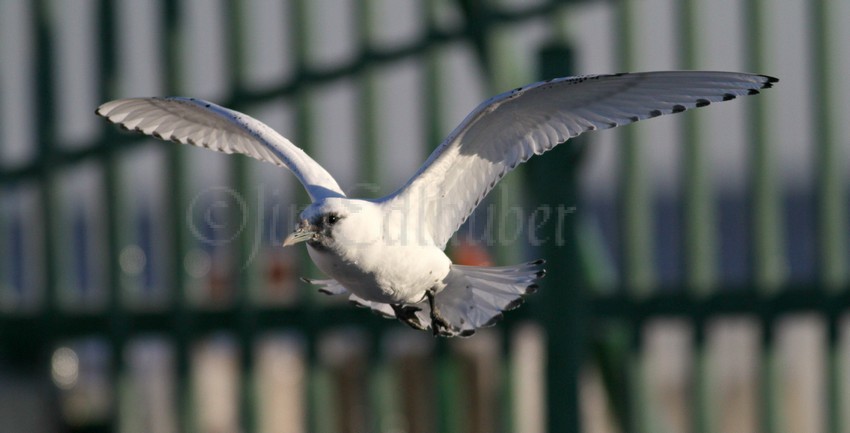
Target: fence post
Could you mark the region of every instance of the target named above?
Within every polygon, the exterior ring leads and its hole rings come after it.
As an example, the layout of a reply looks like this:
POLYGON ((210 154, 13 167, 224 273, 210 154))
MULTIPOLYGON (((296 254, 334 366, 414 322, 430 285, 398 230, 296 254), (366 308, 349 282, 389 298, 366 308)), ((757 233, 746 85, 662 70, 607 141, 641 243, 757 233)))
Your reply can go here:
MULTIPOLYGON (((578 168, 582 147, 580 141, 572 140, 567 144, 557 147, 544 157, 531 159, 524 170, 535 206, 549 207, 549 216, 536 227, 544 241, 541 247, 542 256, 548 260, 546 277, 541 284, 542 317, 547 337, 546 373, 547 423, 549 432, 579 432, 581 425, 580 414, 579 375, 585 347, 585 327, 587 312, 579 257, 576 215, 570 209, 578 204, 578 168)), ((562 44, 551 44, 543 47, 539 54, 539 74, 545 79, 570 75, 573 70, 573 54, 570 48, 562 44)))

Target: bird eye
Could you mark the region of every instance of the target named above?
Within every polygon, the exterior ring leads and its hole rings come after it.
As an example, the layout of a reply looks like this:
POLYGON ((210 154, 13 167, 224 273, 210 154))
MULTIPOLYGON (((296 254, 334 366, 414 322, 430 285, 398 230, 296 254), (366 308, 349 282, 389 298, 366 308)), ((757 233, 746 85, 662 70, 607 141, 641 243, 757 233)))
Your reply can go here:
POLYGON ((327 222, 332 225, 338 222, 340 218, 339 216, 332 214, 327 217, 327 222))

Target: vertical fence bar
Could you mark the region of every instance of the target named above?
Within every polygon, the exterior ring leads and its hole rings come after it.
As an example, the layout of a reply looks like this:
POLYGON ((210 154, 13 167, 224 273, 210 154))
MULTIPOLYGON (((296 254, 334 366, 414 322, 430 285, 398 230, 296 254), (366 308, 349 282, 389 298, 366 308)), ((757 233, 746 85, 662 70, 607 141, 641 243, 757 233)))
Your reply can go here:
MULTIPOLYGON (((55 212, 58 208, 56 193, 56 169, 54 162, 56 129, 54 105, 53 54, 53 45, 50 39, 50 21, 47 10, 49 5, 43 0, 32 3, 33 7, 32 13, 33 45, 36 52, 34 70, 37 78, 34 83, 35 89, 28 89, 30 94, 35 93, 34 115, 36 120, 33 124, 36 128, 34 136, 37 148, 35 158, 39 163, 41 170, 38 174, 38 193, 40 200, 37 213, 44 230, 41 237, 44 268, 44 290, 39 320, 41 327, 33 337, 34 343, 26 349, 39 370, 45 377, 49 377, 51 370, 51 353, 54 348, 58 321, 59 299, 57 266, 56 239, 58 223, 55 219, 55 212)), ((52 386, 48 378, 45 383, 52 386)))
MULTIPOLYGON (((188 298, 183 262, 187 251, 187 243, 183 209, 186 195, 184 150, 182 146, 169 146, 167 152, 167 168, 163 194, 166 198, 168 213, 167 221, 170 228, 170 244, 172 268, 171 282, 173 295, 171 311, 174 324, 174 337, 176 358, 178 409, 178 430, 189 433, 197 431, 194 415, 194 406, 191 375, 191 353, 193 317, 188 298)), ((174 95, 181 94, 181 57, 180 49, 183 35, 179 0, 163 0, 162 9, 164 31, 161 42, 164 55, 164 82, 166 94, 174 95)))
MULTIPOLYGON (((498 94, 516 86, 522 85, 534 80, 535 76, 529 76, 525 69, 518 67, 514 53, 521 49, 510 26, 500 23, 495 19, 497 7, 503 6, 504 0, 491 0, 471 4, 465 7, 467 29, 474 45, 485 83, 485 88, 488 95, 498 94)), ((489 199, 496 215, 510 214, 512 208, 524 205, 517 197, 522 197, 521 176, 507 176, 498 183, 489 199)), ((498 236, 493 236, 496 242, 491 249, 498 263, 516 263, 525 259, 519 249, 513 247, 507 238, 503 239, 498 236)), ((499 219, 495 229, 499 233, 523 233, 516 220, 509 218, 499 219)), ((520 166, 517 170, 522 171, 526 167, 520 166)))
MULTIPOLYGON (((120 224, 120 191, 121 177, 119 173, 117 161, 117 151, 112 147, 107 149, 100 162, 102 166, 102 197, 106 211, 106 224, 107 250, 106 248, 108 296, 107 303, 112 354, 111 358, 112 366, 111 375, 114 404, 112 422, 113 429, 117 430, 122 424, 121 413, 122 401, 125 397, 126 364, 124 354, 127 341, 127 316, 123 299, 123 288, 121 282, 121 269, 119 260, 120 242, 119 230, 120 224)), ((100 85, 99 94, 102 100, 109 100, 114 93, 115 47, 114 17, 113 0, 101 0, 99 4, 100 59, 100 85)), ((114 135, 114 128, 108 128, 105 139, 114 135)))
MULTIPOLYGON (((707 295, 717 283, 716 244, 717 234, 714 201, 707 161, 707 150, 702 139, 702 124, 695 113, 688 113, 681 118, 682 131, 681 136, 683 149, 681 174, 684 187, 682 198, 683 205, 684 227, 683 245, 686 288, 696 295, 707 295)), ((696 316, 692 318, 691 348, 692 352, 691 391, 691 427, 694 433, 707 433, 713 430, 709 386, 711 382, 709 375, 709 360, 705 345, 706 339, 706 322, 704 316, 696 316)), ((697 2, 693 0, 683 0, 678 3, 677 20, 680 34, 679 53, 682 69, 698 69, 698 23, 697 2)))
MULTIPOLYGON (((620 151, 619 221, 622 240, 622 278, 626 286, 630 288, 640 295, 648 294, 654 282, 652 211, 652 195, 646 174, 646 163, 641 152, 635 127, 628 127, 619 131, 620 151)), ((624 0, 616 4, 616 35, 619 70, 628 71, 634 69, 636 48, 632 41, 635 37, 635 22, 634 0, 624 0)))
MULTIPOLYGON (((255 202, 248 200, 250 192, 250 171, 248 158, 240 156, 228 159, 229 182, 233 187, 241 205, 234 206, 229 216, 230 223, 240 226, 230 246, 232 257, 231 271, 235 278, 231 279, 236 291, 234 308, 237 315, 240 377, 239 384, 239 422, 243 433, 253 433, 257 428, 257 417, 255 399, 254 343, 256 334, 256 312, 253 305, 254 283, 251 273, 253 268, 249 262, 253 241, 252 235, 263 225, 254 225, 261 210, 255 207, 255 202)), ((245 16, 244 11, 245 3, 235 0, 230 0, 227 4, 226 30, 229 34, 225 37, 228 72, 228 86, 234 106, 240 109, 244 109, 241 103, 246 73, 246 63, 242 54, 245 42, 244 27, 245 16)))
MULTIPOLYGON (((423 160, 428 156, 436 145, 442 141, 443 127, 440 115, 441 108, 444 104, 440 84, 442 79, 441 54, 440 45, 430 43, 425 53, 425 69, 423 86, 425 94, 423 111, 425 115, 425 126, 426 138, 421 154, 423 160)), ((435 40, 437 36, 437 10, 439 6, 438 2, 423 2, 421 7, 423 16, 425 16, 426 27, 428 31, 426 38, 430 40, 435 40)))
MULTIPOLYGON (((784 246, 782 227, 782 205, 781 186, 777 180, 776 154, 768 139, 768 114, 764 98, 756 98, 749 103, 748 126, 750 149, 749 161, 751 174, 752 202, 750 225, 753 245, 752 258, 753 279, 756 286, 772 292, 785 279, 784 246)), ((744 14, 743 21, 746 39, 750 43, 744 45, 745 64, 748 70, 756 72, 761 71, 765 68, 767 51, 766 36, 768 29, 763 20, 765 11, 771 8, 761 0, 747 0, 744 4, 744 14)))
MULTIPOLYGON (((649 296, 654 280, 654 272, 651 209, 652 201, 645 169, 645 162, 641 156, 636 127, 627 127, 619 131, 620 176, 617 202, 621 243, 621 280, 626 288, 638 296, 649 296)), ((631 338, 628 354, 627 387, 629 391, 625 431, 644 432, 650 429, 648 412, 650 408, 645 380, 646 371, 643 367, 644 319, 639 317, 629 321, 631 338)), ((635 36, 635 0, 622 0, 616 4, 615 15, 616 53, 620 70, 628 71, 634 68, 636 49, 632 41, 635 36)))
MULTIPOLYGON (((464 382, 463 357, 454 350, 446 339, 439 339, 435 346, 434 355, 438 362, 438 368, 437 373, 439 382, 435 407, 440 418, 439 431, 449 433, 459 433, 468 431, 470 427, 464 406, 468 401, 469 397, 468 383, 464 382)), ((445 101, 450 101, 452 97, 447 97, 445 101)))
POLYGON ((767 433, 781 433, 783 422, 780 416, 781 412, 779 406, 781 398, 778 376, 778 370, 779 366, 776 346, 775 319, 771 317, 763 317, 761 325, 761 367, 759 371, 759 386, 758 393, 760 397, 759 405, 760 405, 759 417, 760 431, 767 433))
POLYGON ((499 343, 500 347, 498 353, 501 360, 499 370, 498 369, 500 385, 497 392, 498 403, 497 408, 500 414, 497 420, 497 425, 501 426, 501 433, 514 433, 520 430, 520 426, 517 426, 517 419, 514 409, 516 405, 516 399, 512 397, 517 393, 517 388, 514 384, 514 378, 516 377, 513 373, 517 368, 517 363, 513 362, 512 353, 516 350, 513 346, 512 342, 512 338, 516 333, 516 326, 502 328, 499 343))
MULTIPOLYGON (((477 55, 481 62, 487 61, 487 64, 482 63, 482 69, 485 73, 487 94, 492 95, 501 93, 513 87, 523 85, 538 78, 532 75, 532 71, 518 66, 516 59, 516 53, 523 49, 517 42, 512 28, 493 19, 495 12, 479 7, 478 16, 489 19, 488 23, 475 24, 481 40, 476 42, 478 47, 487 52, 477 55)), ((520 176, 508 176, 500 180, 491 197, 496 215, 507 215, 518 206, 522 206, 523 187, 520 176)), ((526 259, 514 242, 497 238, 494 254, 498 262, 505 263, 517 263, 526 259)), ((512 218, 505 218, 499 222, 498 233, 522 233, 524 228, 520 223, 512 218)), ((518 170, 525 170, 525 166, 520 166, 518 170)), ((505 3, 501 1, 493 4, 505 3)))
POLYGON ((812 123, 811 134, 816 153, 814 172, 816 176, 817 198, 817 251, 819 280, 830 289, 847 282, 847 267, 848 259, 846 236, 848 232, 846 197, 846 187, 844 183, 845 165, 847 155, 846 146, 838 142, 836 127, 838 123, 834 106, 833 72, 830 63, 830 54, 834 45, 831 37, 830 2, 826 0, 809 0, 809 25, 812 45, 810 51, 812 76, 810 81, 813 98, 811 114, 812 123))
POLYGON ((359 77, 359 87, 361 107, 358 113, 360 117, 359 164, 359 176, 362 182, 366 182, 368 190, 379 189, 381 175, 379 171, 377 158, 378 154, 378 125, 377 112, 379 95, 378 88, 378 77, 376 69, 370 60, 373 35, 374 10, 376 6, 372 0, 362 0, 358 6, 357 27, 360 56, 364 65, 363 70, 359 77))
MULTIPOLYGON (((541 253, 550 260, 547 277, 542 281, 540 295, 545 304, 543 317, 547 341, 546 362, 546 414, 548 431, 554 433, 580 432, 582 427, 580 409, 580 372, 584 356, 588 315, 584 280, 580 265, 578 228, 577 219, 574 214, 568 214, 562 222, 553 217, 542 225, 541 231, 548 234, 550 240, 544 244, 541 253), (564 239, 556 238, 560 223, 564 239)), ((534 158, 528 162, 524 173, 527 177, 529 189, 535 196, 535 202, 545 206, 557 206, 564 203, 570 206, 578 204, 578 166, 583 148, 579 141, 571 140, 567 144, 554 148, 546 158, 534 158), (553 184, 551 180, 555 173, 563 180, 553 184)), ((567 76, 574 72, 574 56, 572 50, 562 44, 546 46, 539 53, 539 71, 541 77, 567 76)))
MULTIPOLYGON (((848 232, 846 198, 846 187, 844 183, 844 163, 847 154, 846 148, 838 142, 832 85, 834 74, 830 64, 830 55, 833 45, 830 2, 826 0, 810 0, 808 4, 808 25, 810 29, 811 83, 813 97, 811 115, 812 124, 811 133, 812 142, 816 152, 814 171, 816 178, 816 227, 818 278, 824 290, 835 292, 847 283, 847 266, 848 260, 845 236, 848 232)), ((830 310, 827 316, 827 350, 824 383, 827 405, 825 409, 827 432, 837 433, 846 431, 840 405, 843 393, 842 378, 842 356, 840 348, 840 311, 830 310)))
MULTIPOLYGON (((444 75, 443 70, 443 52, 438 44, 429 44, 425 54, 424 90, 425 96, 423 111, 425 116, 425 129, 426 139, 421 154, 424 159, 443 138, 443 121, 440 114, 447 101, 444 95, 441 83, 444 75)), ((450 390, 456 382, 455 374, 457 370, 453 359, 448 355, 444 342, 438 341, 433 354, 435 359, 433 371, 433 375, 436 381, 435 391, 450 390)), ((455 402, 449 396, 439 395, 429 407, 435 419, 434 425, 437 431, 449 433, 459 431, 456 415, 457 411, 453 410, 452 406, 455 402)), ((439 8, 446 6, 437 2, 422 2, 420 7, 426 23, 428 41, 436 40, 438 33, 438 26, 439 8)))
MULTIPOLYGON (((359 181, 365 183, 365 190, 373 194, 381 194, 381 176, 378 159, 379 128, 378 109, 380 103, 379 80, 378 70, 372 63, 372 46, 374 38, 374 30, 379 24, 375 19, 376 8, 380 6, 373 0, 362 0, 357 6, 356 26, 359 55, 364 67, 359 77, 360 119, 359 142, 359 181)), ((368 361, 364 366, 367 376, 365 383, 369 393, 367 401, 366 423, 373 431, 380 431, 382 423, 388 421, 389 417, 382 413, 380 405, 382 401, 386 401, 386 394, 389 390, 384 385, 393 372, 385 372, 381 369, 391 368, 381 360, 380 343, 381 334, 370 327, 368 361)))
MULTIPOLYGON (((310 2, 303 0, 293 0, 290 5, 292 18, 289 22, 292 26, 292 36, 297 85, 297 89, 294 95, 295 103, 296 143, 309 155, 315 143, 315 135, 312 129, 315 106, 312 95, 312 86, 305 81, 310 69, 310 57, 311 43, 310 38, 314 29, 310 28, 307 24, 310 20, 310 2)), ((298 203, 305 203, 310 201, 305 190, 296 184, 293 196, 298 203)), ((312 268, 312 262, 303 249, 300 255, 299 265, 304 269, 312 268)), ((308 302, 315 299, 308 298, 308 302)), ((308 295, 314 293, 310 291, 308 295)), ((311 305, 316 303, 311 301, 311 305)))
MULTIPOLYGON (((681 172, 684 184, 683 199, 683 210, 685 230, 683 244, 686 283, 696 294, 706 294, 716 283, 716 244, 717 234, 711 181, 708 169, 708 153, 702 139, 700 117, 695 113, 688 113, 681 116, 682 130, 681 136, 683 149, 681 172)), ((697 30, 698 18, 697 3, 692 0, 683 0, 678 5, 678 28, 681 33, 679 48, 680 62, 684 69, 697 69, 697 50, 698 43, 697 30)))
POLYGON ((831 313, 827 318, 827 348, 825 381, 824 385, 827 405, 824 409, 826 418, 826 431, 832 433, 846 433, 847 414, 842 411, 842 404, 844 400, 843 376, 846 372, 847 363, 841 349, 841 336, 840 313, 831 313))
MULTIPOLYGON (((781 228, 781 194, 777 185, 774 159, 775 155, 767 140, 768 121, 763 99, 759 98, 748 103, 750 159, 752 205, 749 224, 752 235, 752 278, 757 290, 766 293, 773 292, 784 278, 783 265, 784 255, 781 228)), ((764 311, 760 318, 762 337, 760 379, 760 429, 766 433, 779 432, 782 424, 778 404, 781 394, 777 374, 778 364, 775 340, 775 319, 773 311, 764 311)), ((744 63, 750 71, 762 71, 766 63, 766 26, 763 20, 767 5, 761 0, 747 0, 743 5, 743 17, 744 33, 748 42, 744 47, 744 63)))
MULTIPOLYGON (((379 129, 378 108, 380 103, 379 78, 378 71, 374 64, 372 46, 375 39, 374 30, 380 24, 376 20, 376 9, 380 5, 372 0, 364 0, 359 4, 356 28, 360 54, 360 60, 364 66, 358 78, 361 103, 360 116, 359 147, 360 151, 359 174, 361 181, 365 183, 366 190, 374 194, 383 192, 380 181, 382 176, 378 159, 379 129)), ((368 378, 367 385, 371 391, 369 400, 368 423, 376 431, 380 431, 384 423, 391 422, 391 418, 379 405, 388 398, 389 389, 384 385, 397 373, 382 359, 381 346, 382 333, 374 328, 370 328, 369 359, 367 370, 368 378), (380 371, 388 367, 392 371, 380 371)))
MULTIPOLYGON (((294 95, 295 105, 296 127, 295 141, 308 155, 314 143, 314 135, 311 128, 314 108, 311 96, 311 89, 304 81, 309 69, 309 61, 310 39, 313 29, 308 26, 310 2, 303 0, 294 0, 289 3, 292 19, 288 20, 292 27, 291 35, 293 44, 296 79, 300 82, 294 95)), ((322 406, 329 405, 328 401, 323 401, 322 387, 326 381, 323 369, 319 366, 318 343, 320 336, 315 322, 317 318, 317 303, 302 283, 301 286, 302 298, 301 305, 306 311, 303 331, 306 337, 307 360, 309 367, 306 373, 306 396, 307 406, 306 423, 307 431, 314 432, 327 431, 328 419, 333 417, 335 413, 326 414, 322 406)), ((299 269, 310 270, 313 264, 303 249, 298 260, 299 269)), ((309 201, 303 188, 295 186, 294 196, 299 204, 309 201)))
POLYGON ((44 231, 42 235, 45 273, 44 278, 44 294, 41 312, 42 333, 39 337, 39 346, 36 353, 41 357, 39 361, 46 375, 50 370, 50 357, 58 322, 59 302, 56 243, 57 223, 55 219, 56 201, 56 169, 55 164, 56 128, 54 100, 53 57, 54 52, 50 34, 49 6, 45 0, 40 0, 33 3, 33 14, 34 44, 36 52, 35 61, 35 68, 37 92, 35 105, 37 152, 36 157, 41 166, 38 188, 41 201, 39 209, 44 231))

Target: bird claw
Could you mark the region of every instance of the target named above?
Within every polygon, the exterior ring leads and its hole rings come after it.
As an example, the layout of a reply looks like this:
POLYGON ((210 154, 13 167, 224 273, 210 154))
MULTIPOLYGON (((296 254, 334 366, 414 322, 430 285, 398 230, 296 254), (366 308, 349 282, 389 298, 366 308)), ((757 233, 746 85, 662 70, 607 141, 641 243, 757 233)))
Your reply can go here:
POLYGON ((435 293, 430 289, 426 294, 429 304, 430 310, 431 326, 432 332, 435 337, 440 336, 446 337, 455 335, 457 331, 440 313, 435 302, 435 293))
POLYGON ((456 331, 449 322, 437 313, 437 314, 431 313, 431 324, 432 332, 435 337, 440 336, 450 336, 455 335, 456 331))

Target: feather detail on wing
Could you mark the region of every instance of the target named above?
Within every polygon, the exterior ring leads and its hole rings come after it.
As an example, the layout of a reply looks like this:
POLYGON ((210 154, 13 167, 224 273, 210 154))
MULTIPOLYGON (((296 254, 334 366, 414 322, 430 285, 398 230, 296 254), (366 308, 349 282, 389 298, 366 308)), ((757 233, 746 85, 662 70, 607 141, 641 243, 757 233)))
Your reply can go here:
POLYGON ((339 282, 333 279, 326 279, 318 280, 310 279, 302 277, 301 280, 306 283, 313 285, 319 286, 318 292, 327 295, 339 295, 349 293, 339 282))
POLYGON ((388 206, 404 206, 426 224, 423 235, 442 248, 479 203, 504 175, 532 156, 541 154, 561 143, 586 131, 611 128, 642 120, 758 93, 760 89, 771 87, 778 79, 766 76, 742 73, 694 71, 672 71, 569 77, 535 83, 494 97, 482 103, 467 117, 431 155, 420 170, 398 191, 384 199, 388 206))
POLYGON ((344 197, 344 194, 332 176, 301 149, 263 123, 245 114, 197 98, 163 97, 120 99, 104 103, 96 110, 97 114, 128 130, 132 130, 161 139, 202 147, 229 154, 237 153, 285 167, 292 171, 304 186, 313 201, 328 197, 344 197))
POLYGON ((371 309, 374 313, 386 318, 395 318, 395 312, 389 304, 371 301, 366 300, 350 292, 346 289, 337 281, 333 279, 313 280, 314 279, 301 278, 301 280, 309 284, 319 286, 318 291, 323 294, 331 296, 349 294, 349 302, 359 307, 371 309))

